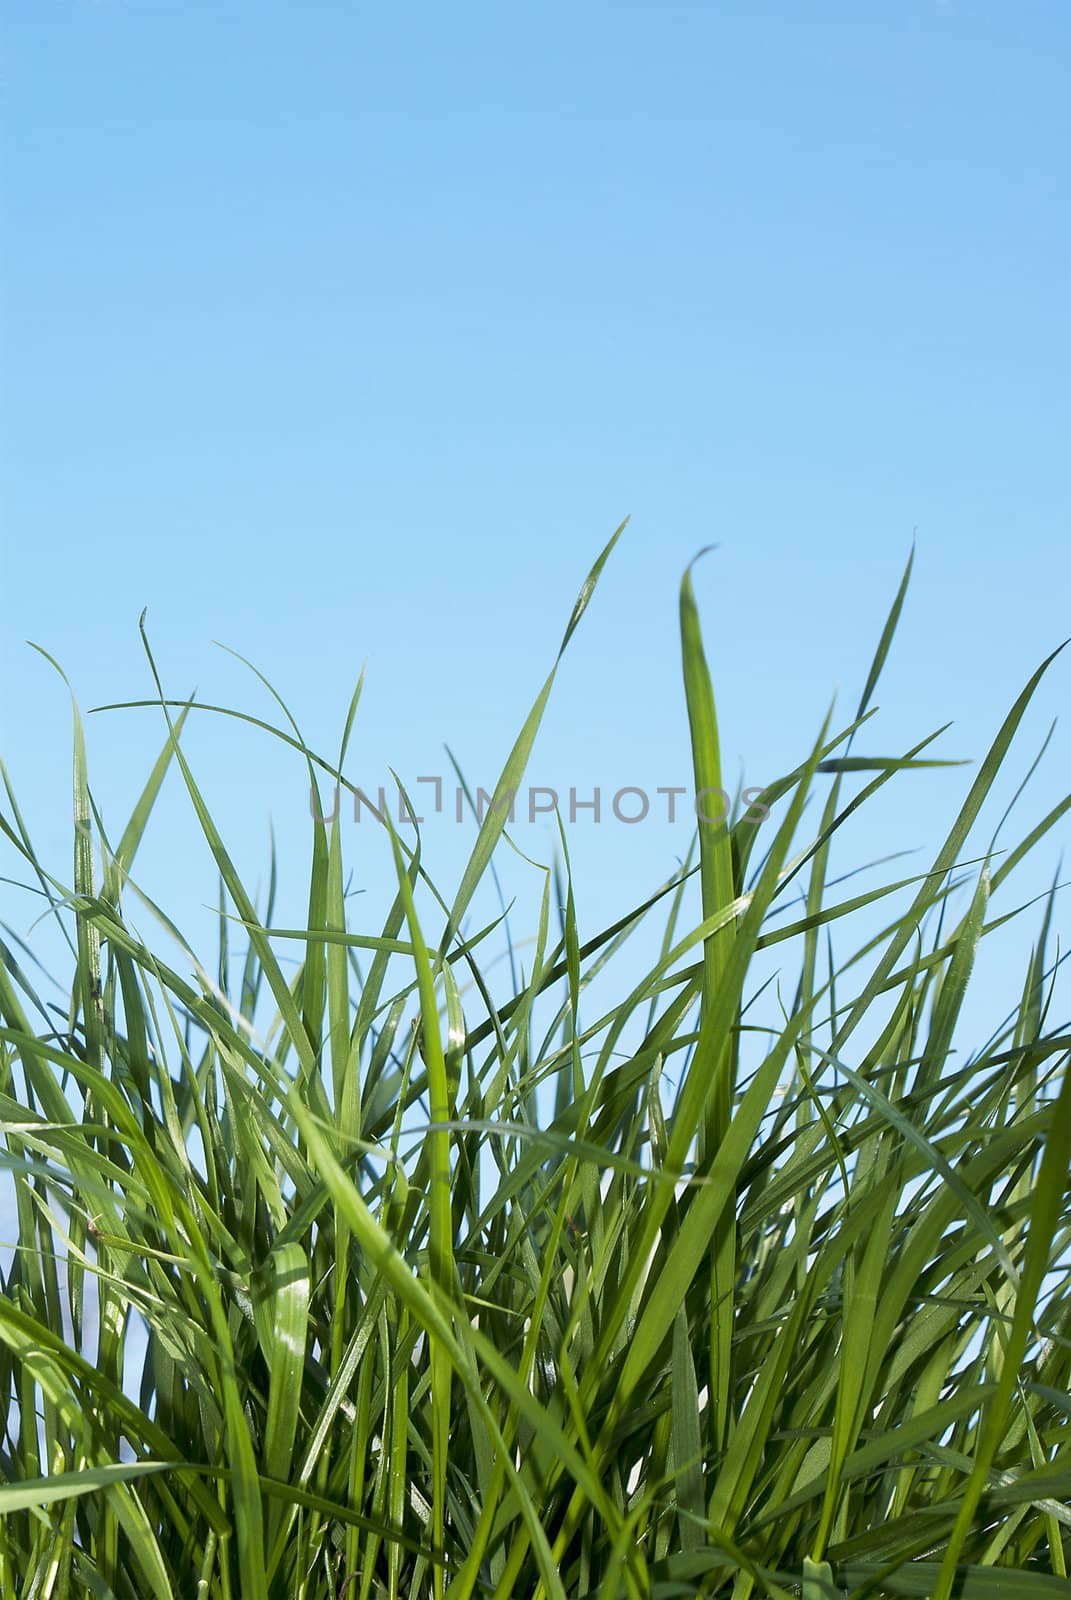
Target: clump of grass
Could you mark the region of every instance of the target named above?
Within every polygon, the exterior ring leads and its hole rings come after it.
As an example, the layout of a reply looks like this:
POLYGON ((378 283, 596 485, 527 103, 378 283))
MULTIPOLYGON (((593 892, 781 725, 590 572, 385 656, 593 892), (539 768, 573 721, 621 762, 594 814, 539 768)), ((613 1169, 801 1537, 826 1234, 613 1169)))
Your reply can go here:
MULTIPOLYGON (((183 708, 158 695, 168 739, 130 823, 113 849, 95 812, 76 708, 74 884, 66 886, 39 861, 12 796, 0 826, 70 935, 70 1013, 60 1033, 10 945, 0 968, 0 1109, 19 1237, 0 1300, 0 1384, 7 1403, 0 1464, 0 1591, 4 1596, 312 1600, 729 1596, 1024 1596, 1066 1595, 1071 1483, 1068 1277, 1071 1035, 1051 1024, 1053 895, 1022 958, 1021 998, 1005 1029, 972 1049, 960 1020, 977 947, 1008 915, 1004 883, 1071 806, 1070 796, 998 858, 967 844, 1044 666, 1014 703, 928 871, 897 886, 907 905, 846 955, 836 944, 893 886, 837 900, 828 881, 831 838, 872 795, 927 761, 928 737, 899 758, 852 755, 903 604, 906 572, 852 724, 823 728, 797 768, 764 792, 772 817, 759 831, 747 814, 698 828, 698 856, 613 928, 582 938, 568 875, 545 883, 529 974, 496 1006, 482 965, 500 927, 468 933, 465 916, 502 836, 506 807, 489 808, 457 890, 445 899, 387 819, 399 890, 381 932, 349 927, 339 824, 315 825, 308 908, 296 975, 284 974, 282 936, 241 883, 182 750, 183 708), (168 768, 177 768, 222 878, 221 950, 174 971, 132 931, 133 860, 168 768), (655 916, 666 923, 651 970, 597 1019, 580 1024, 584 989, 655 916), (779 947, 783 1020, 771 1036, 749 1022, 762 952, 779 947), (682 927, 688 880, 698 874, 702 920, 682 927), (804 803, 829 779, 816 826, 804 827, 804 803), (951 891, 970 877, 973 892, 957 919, 951 891), (801 914, 781 916, 790 884, 801 914)), ((715 709, 689 573, 681 584, 681 651, 697 788, 721 786, 715 709)), ((498 795, 519 783, 552 685, 551 671, 501 776, 498 795)), ((309 753, 293 722, 281 730, 317 778, 341 784, 356 696, 336 763, 309 753)), ((584 611, 616 533, 580 592, 561 649, 584 611)))

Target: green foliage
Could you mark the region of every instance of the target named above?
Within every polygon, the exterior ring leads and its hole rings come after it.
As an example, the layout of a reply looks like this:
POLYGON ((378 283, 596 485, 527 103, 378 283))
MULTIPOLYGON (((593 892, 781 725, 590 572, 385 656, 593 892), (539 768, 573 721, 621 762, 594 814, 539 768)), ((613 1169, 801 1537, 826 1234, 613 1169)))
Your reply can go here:
MULTIPOLYGON (((922 765, 929 738, 895 759, 852 755, 904 601, 905 574, 853 723, 821 732, 798 768, 763 794, 772 816, 699 824, 698 855, 628 918, 582 941, 569 877, 546 876, 530 968, 505 1004, 494 1004, 483 966, 500 924, 467 934, 466 913, 502 839, 506 806, 489 810, 455 894, 444 898, 387 820, 399 889, 381 934, 350 929, 339 822, 315 824, 306 928, 281 930, 252 901, 212 820, 180 741, 190 710, 159 698, 168 741, 114 851, 93 805, 76 707, 74 884, 64 885, 39 861, 10 789, 0 826, 68 935, 71 1002, 62 1032, 9 944, 0 967, 0 1114, 17 1215, 18 1242, 0 1300, 0 1381, 8 1405, 0 1458, 0 1594, 17 1597, 207 1600, 579 1599, 932 1596, 937 1600, 1066 1596, 1071 1489, 1071 1301, 1068 1281, 1071 1036, 1050 1025, 1054 891, 1023 961, 1020 1003, 1002 1033, 970 1051, 960 1021, 978 946, 1016 908, 991 909, 1016 865, 1068 811, 1071 796, 1000 856, 968 844, 1044 666, 1012 707, 927 873, 842 900, 830 894, 830 839, 868 797, 922 765), (221 875, 220 952, 176 972, 143 942, 126 916, 136 852, 167 771, 177 769, 221 875), (581 1027, 583 992, 658 913, 667 919, 655 965, 603 1015, 581 1027), (771 1033, 750 1021, 758 973, 777 945, 782 1021, 771 1033), (833 939, 896 893, 905 907, 843 956, 833 939), (804 805, 829 778, 817 826, 804 827, 804 805), (702 920, 678 927, 697 874, 702 920), (954 890, 970 876, 974 887, 956 922, 954 890)), ((682 659, 697 789, 722 785, 714 704, 689 574, 681 588, 682 659)), ((554 680, 550 672, 501 775, 498 797, 520 782, 554 680)), ((278 735, 303 755, 310 777, 340 784, 356 696, 337 763, 308 751, 290 715, 278 735)), ((617 533, 585 583, 561 647, 578 623, 617 533)))

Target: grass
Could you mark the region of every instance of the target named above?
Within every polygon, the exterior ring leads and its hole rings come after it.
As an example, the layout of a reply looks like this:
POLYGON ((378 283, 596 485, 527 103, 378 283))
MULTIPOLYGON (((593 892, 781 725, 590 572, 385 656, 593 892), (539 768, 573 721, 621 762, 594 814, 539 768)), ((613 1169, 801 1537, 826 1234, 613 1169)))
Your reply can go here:
MULTIPOLYGON (((306 928, 278 931, 241 882, 182 749, 189 706, 158 699, 168 738, 128 826, 113 845, 94 806, 75 706, 73 884, 45 870, 8 785, 3 834, 68 940, 70 1004, 59 1028, 11 934, 0 969, 0 1115, 19 1235, 0 1299, 0 1387, 8 1403, 0 1456, 0 1592, 5 1596, 277 1600, 574 1600, 578 1597, 933 1596, 934 1600, 1065 1597, 1071 1514, 1071 1301, 1068 1283, 1071 1031, 1053 1023, 1055 890, 1041 905, 1007 1024, 984 1044, 963 1038, 963 1009, 978 945, 1019 910, 1003 885, 1071 807, 1071 796, 1002 852, 976 840, 979 817, 1045 666, 1013 704, 927 872, 842 899, 829 881, 831 839, 878 790, 929 764, 932 734, 895 759, 853 755, 905 599, 906 572, 852 723, 822 729, 796 769, 766 790, 767 823, 747 812, 698 828, 695 858, 616 926, 582 937, 567 867, 546 875, 529 970, 497 1005, 485 969, 504 927, 468 928, 468 910, 502 840, 505 806, 489 809, 452 899, 385 819, 399 890, 381 932, 349 928, 339 825, 315 826, 306 928), (219 947, 170 967, 131 930, 135 856, 166 773, 177 770, 220 873, 219 947), (655 919, 651 970, 594 1020, 580 1015, 655 919), (759 977, 776 946, 780 1024, 753 1021, 759 977), (684 920, 697 876, 702 920, 684 920)), ((720 786, 716 714, 689 572, 681 584, 681 651, 697 788, 720 786)), ((311 754, 280 700, 281 728, 315 783, 341 783, 356 695, 337 761, 311 754)), ((504 768, 497 795, 519 783, 554 681, 551 670, 504 768)), ((580 592, 561 650, 589 600, 616 533, 580 592)))

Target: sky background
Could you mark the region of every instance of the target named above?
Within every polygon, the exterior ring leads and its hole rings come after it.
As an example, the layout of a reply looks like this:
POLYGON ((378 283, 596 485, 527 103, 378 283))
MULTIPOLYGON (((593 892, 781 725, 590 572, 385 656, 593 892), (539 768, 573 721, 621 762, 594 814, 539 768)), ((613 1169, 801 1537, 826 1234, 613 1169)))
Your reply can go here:
MULTIPOLYGON (((835 694, 841 724, 851 719, 878 634, 915 537, 916 573, 864 751, 895 754, 951 719, 939 751, 978 762, 1027 676, 1069 633, 1069 524, 1071 13, 1063 3, 650 3, 433 6, 154 0, 6 0, 0 34, 3 693, 0 748, 38 850, 70 882, 70 710, 62 682, 26 639, 58 658, 84 710, 153 693, 137 625, 142 608, 166 690, 280 720, 265 689, 213 640, 245 655, 278 687, 313 747, 333 756, 361 665, 368 671, 346 773, 360 786, 449 772, 447 741, 474 786, 492 784, 552 661, 580 582, 615 526, 632 517, 562 665, 528 778, 580 794, 691 783, 677 622, 679 577, 700 546, 719 545, 694 571, 731 782, 768 783, 804 758, 835 694)), ((280 853, 280 924, 299 925, 310 832, 303 766, 252 728, 204 714, 192 719, 186 745, 228 844, 251 887, 266 876, 271 824, 280 853)), ((663 882, 689 845, 688 818, 669 826, 660 805, 642 825, 567 823, 582 934, 595 933, 663 882)), ((843 870, 904 849, 921 872, 951 824, 972 768, 906 775, 843 838, 843 870)), ((169 781, 135 875, 195 941, 210 936, 215 873, 178 782, 169 781)), ((87 715, 93 790, 115 840, 165 735, 158 710, 87 715)), ((350 822, 344 838, 366 931, 376 931, 393 870, 379 830, 350 822)), ((1071 662, 1061 657, 1040 687, 990 823, 1067 701, 1071 662)), ((1063 793, 1071 763, 1062 722, 1008 839, 1012 842, 1063 793)), ((425 864, 449 892, 473 839, 448 813, 425 825, 425 864)), ((45 958, 52 946, 29 895, 0 883, 1 919, 45 958)), ((502 867, 522 935, 532 926, 543 878, 516 858, 502 867)), ((1064 826, 1005 897, 1004 909, 1047 885, 1069 840, 1064 826)), ((1017 999, 1027 935, 1017 930, 1010 969, 994 952, 980 997, 1017 999)), ((514 831, 520 848, 549 863, 554 827, 546 818, 514 831)), ((10 850, 0 872, 26 877, 10 850)))

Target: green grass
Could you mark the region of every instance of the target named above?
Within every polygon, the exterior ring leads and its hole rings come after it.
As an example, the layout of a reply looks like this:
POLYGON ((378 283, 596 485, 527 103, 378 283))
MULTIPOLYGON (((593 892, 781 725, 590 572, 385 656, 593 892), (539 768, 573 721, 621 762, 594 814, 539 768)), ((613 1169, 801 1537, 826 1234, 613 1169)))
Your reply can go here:
MULTIPOLYGON (((0 1386, 8 1401, 0 1458, 0 1592, 3 1596, 279 1600, 756 1596, 1054 1597, 1071 1593, 1071 1300, 1068 1283, 1071 1035, 1053 1023, 1055 892, 1024 933, 1010 1021, 985 1043, 964 1036, 964 1008, 978 944, 1020 910, 1007 880, 1071 807, 1071 796, 1010 847, 978 839, 979 820, 1044 666, 1011 708, 927 871, 849 896, 830 882, 830 840, 886 784, 925 781, 932 733, 903 755, 879 760, 853 754, 905 598, 906 572, 854 719, 822 728, 797 768, 764 792, 772 814, 698 827, 696 858, 613 928, 581 933, 567 867, 546 874, 526 971, 505 1003, 494 1000, 487 968, 505 938, 501 921, 473 930, 468 913, 502 838, 505 807, 489 810, 454 894, 436 891, 420 854, 389 830, 399 890, 381 931, 350 928, 339 825, 315 827, 306 927, 279 931, 242 884, 182 750, 189 708, 158 699, 168 738, 128 827, 112 842, 93 803, 76 707, 74 882, 45 870, 8 784, 3 834, 68 940, 70 1013, 57 1024, 13 935, 0 965, 0 1114, 19 1237, 0 1301, 0 1386), (220 948, 168 964, 133 931, 134 858, 168 770, 183 783, 221 877, 220 948), (775 954, 780 1022, 771 1032, 752 1007, 775 954), (628 947, 655 961, 631 990, 613 982, 628 947)), ((697 789, 721 784, 715 706, 689 573, 681 585, 681 656, 697 789)), ((357 695, 337 761, 311 754, 280 700, 281 729, 313 782, 340 783, 357 695)), ((551 670, 502 773, 499 795, 520 782, 555 676, 551 670)), ((616 534, 584 585, 561 646, 579 621, 616 534)))

